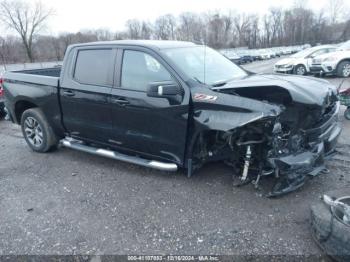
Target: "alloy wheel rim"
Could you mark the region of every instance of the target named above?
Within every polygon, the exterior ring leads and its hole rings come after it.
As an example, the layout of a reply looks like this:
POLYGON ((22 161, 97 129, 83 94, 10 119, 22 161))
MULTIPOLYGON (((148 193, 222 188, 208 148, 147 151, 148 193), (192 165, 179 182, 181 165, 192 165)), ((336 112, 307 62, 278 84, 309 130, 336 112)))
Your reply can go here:
POLYGON ((298 67, 297 70, 297 74, 300 75, 304 75, 305 71, 306 70, 302 67, 298 67))
POLYGON ((32 145, 35 147, 39 147, 42 145, 43 141, 43 133, 42 128, 39 123, 35 118, 31 117, 27 117, 24 122, 24 128, 25 134, 27 139, 30 143, 32 145))
POLYGON ((343 76, 346 77, 350 76, 350 63, 348 63, 344 65, 343 70, 343 76))

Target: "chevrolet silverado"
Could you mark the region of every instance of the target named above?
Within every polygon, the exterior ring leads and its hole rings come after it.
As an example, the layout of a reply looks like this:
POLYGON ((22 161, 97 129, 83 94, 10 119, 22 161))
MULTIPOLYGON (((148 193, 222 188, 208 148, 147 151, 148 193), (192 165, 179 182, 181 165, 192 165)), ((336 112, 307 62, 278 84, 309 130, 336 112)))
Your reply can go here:
POLYGON ((276 181, 268 196, 275 196, 290 192, 302 186, 309 175, 314 176, 323 171, 325 158, 333 153, 341 128, 338 122, 339 105, 336 88, 324 80, 298 76, 271 74, 256 74, 246 71, 209 47, 187 42, 168 41, 123 40, 119 41, 89 43, 72 45, 67 49, 62 68, 52 68, 4 73, 5 105, 13 122, 21 125, 23 135, 29 147, 36 152, 47 152, 59 145, 78 150, 161 170, 174 171, 180 168, 187 171, 188 176, 207 162, 222 161, 229 165, 241 185, 250 182, 258 183, 262 176, 274 176, 276 181))

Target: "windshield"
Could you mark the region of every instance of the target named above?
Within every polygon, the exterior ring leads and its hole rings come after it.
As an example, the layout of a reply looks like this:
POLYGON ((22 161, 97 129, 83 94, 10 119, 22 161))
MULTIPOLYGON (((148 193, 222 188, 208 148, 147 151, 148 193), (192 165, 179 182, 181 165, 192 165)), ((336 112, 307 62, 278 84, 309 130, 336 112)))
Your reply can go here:
POLYGON ((208 47, 200 46, 195 47, 178 48, 170 49, 165 49, 161 51, 169 58, 181 69, 190 77, 200 82, 210 85, 220 82, 224 82, 230 80, 234 78, 240 78, 248 75, 243 69, 242 69, 229 60, 219 53, 208 47))

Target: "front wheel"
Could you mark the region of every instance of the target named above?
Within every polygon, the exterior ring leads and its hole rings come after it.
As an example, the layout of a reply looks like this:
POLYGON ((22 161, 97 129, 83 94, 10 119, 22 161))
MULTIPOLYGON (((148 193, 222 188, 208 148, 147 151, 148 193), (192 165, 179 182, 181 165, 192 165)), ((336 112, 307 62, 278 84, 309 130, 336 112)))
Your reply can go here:
POLYGON ((58 141, 57 137, 54 133, 51 127, 47 121, 43 113, 40 109, 36 108, 26 110, 22 115, 21 120, 21 127, 23 135, 28 145, 33 151, 43 153, 47 152, 51 149, 57 145, 58 141))
POLYGON ((297 65, 295 68, 294 73, 297 75, 305 75, 306 73, 306 69, 304 65, 297 65))

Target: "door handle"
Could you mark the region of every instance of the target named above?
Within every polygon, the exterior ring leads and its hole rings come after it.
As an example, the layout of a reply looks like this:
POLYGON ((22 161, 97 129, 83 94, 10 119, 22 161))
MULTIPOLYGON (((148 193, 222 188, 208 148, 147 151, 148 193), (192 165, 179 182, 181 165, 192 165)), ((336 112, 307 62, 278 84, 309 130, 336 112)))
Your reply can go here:
POLYGON ((75 92, 70 90, 64 90, 63 93, 64 96, 75 96, 75 92))
POLYGON ((113 103, 121 105, 126 105, 130 103, 129 101, 123 98, 112 98, 111 101, 113 103))

